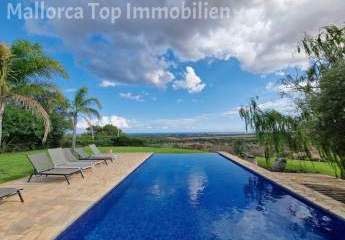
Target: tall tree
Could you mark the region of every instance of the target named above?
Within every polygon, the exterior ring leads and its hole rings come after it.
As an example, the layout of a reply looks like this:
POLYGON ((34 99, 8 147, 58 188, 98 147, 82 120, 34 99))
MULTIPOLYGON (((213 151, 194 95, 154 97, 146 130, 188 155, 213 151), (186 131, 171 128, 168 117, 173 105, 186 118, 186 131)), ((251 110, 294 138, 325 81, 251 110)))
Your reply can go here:
POLYGON ((2 125, 5 109, 7 105, 21 106, 25 109, 29 110, 34 114, 42 119, 45 129, 42 141, 45 142, 47 138, 50 128, 50 122, 48 114, 38 101, 26 94, 22 94, 23 87, 27 84, 32 84, 32 88, 39 81, 45 79, 51 79, 54 75, 67 76, 62 66, 56 61, 46 55, 43 51, 40 45, 31 43, 27 41, 15 41, 10 49, 6 44, 0 44, 0 146, 2 146, 2 125))
POLYGON ((301 113, 299 124, 304 133, 303 139, 308 139, 313 145, 317 147, 323 159, 335 164, 340 170, 341 177, 345 179, 345 141, 344 143, 345 125, 344 103, 345 95, 345 80, 344 76, 345 72, 345 25, 339 26, 331 25, 321 29, 320 33, 315 36, 307 36, 303 39, 298 48, 299 51, 305 53, 309 58, 311 65, 309 69, 298 76, 293 77, 289 76, 283 81, 290 89, 295 90, 292 95, 295 96, 301 113))
POLYGON ((311 132, 315 143, 318 147, 321 155, 324 159, 334 163, 340 170, 340 177, 345 179, 345 102, 345 61, 340 61, 333 65, 331 69, 324 70, 320 78, 319 91, 317 94, 310 99, 310 105, 313 112, 313 119, 311 132))
POLYGON ((84 87, 77 91, 70 107, 70 113, 72 118, 73 128, 72 148, 75 150, 76 145, 77 127, 78 119, 83 118, 89 121, 90 117, 96 116, 94 117, 100 118, 100 114, 96 108, 100 109, 101 105, 98 99, 93 97, 89 97, 88 94, 88 89, 84 87))

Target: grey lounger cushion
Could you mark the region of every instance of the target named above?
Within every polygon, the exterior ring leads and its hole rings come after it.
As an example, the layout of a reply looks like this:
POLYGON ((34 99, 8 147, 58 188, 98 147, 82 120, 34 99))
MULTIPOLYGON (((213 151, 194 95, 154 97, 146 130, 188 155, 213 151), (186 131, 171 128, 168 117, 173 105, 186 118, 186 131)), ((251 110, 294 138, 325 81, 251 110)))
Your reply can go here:
POLYGON ((93 154, 93 156, 98 157, 109 157, 113 160, 117 158, 118 156, 116 154, 108 153, 101 153, 95 144, 93 144, 89 145, 89 146, 93 154))
POLYGON ((53 163, 56 168, 60 167, 67 168, 75 168, 86 169, 92 167, 93 165, 92 163, 82 162, 69 162, 64 153, 62 149, 63 148, 57 148, 53 149, 48 149, 48 152, 51 158, 53 163))
POLYGON ((81 160, 111 160, 112 162, 112 157, 110 156, 97 156, 91 155, 91 156, 86 154, 83 148, 76 148, 76 151, 79 156, 81 160))
POLYGON ((99 164, 106 162, 105 163, 107 162, 103 160, 84 160, 81 162, 77 159, 70 148, 64 148, 63 151, 65 156, 68 161, 73 163, 74 162, 85 163, 83 162, 87 163, 96 165, 99 164))

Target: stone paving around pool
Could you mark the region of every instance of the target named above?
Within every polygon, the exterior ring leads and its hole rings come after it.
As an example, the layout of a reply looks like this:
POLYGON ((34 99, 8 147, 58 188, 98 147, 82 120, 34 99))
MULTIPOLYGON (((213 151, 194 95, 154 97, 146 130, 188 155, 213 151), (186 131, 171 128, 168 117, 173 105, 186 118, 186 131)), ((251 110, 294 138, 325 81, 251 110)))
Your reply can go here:
POLYGON ((286 173, 271 172, 254 164, 226 152, 218 152, 223 156, 265 177, 277 183, 288 190, 297 194, 322 208, 327 211, 336 215, 337 215, 345 220, 345 204, 340 201, 334 199, 342 199, 341 195, 345 189, 345 181, 343 180, 328 176, 315 174, 286 173))
POLYGON ((1 201, 0 202, 0 239, 3 240, 26 239, 24 240, 38 239, 47 240, 55 237, 70 224, 114 187, 152 155, 149 153, 130 153, 126 154, 120 154, 117 160, 107 166, 103 164, 97 166, 90 170, 85 170, 85 180, 78 174, 70 178, 71 185, 67 185, 63 178, 48 177, 41 180, 37 177, 33 178, 32 182, 26 184, 26 179, 22 179, 1 184, 0 187, 12 187, 23 188, 23 195, 25 202, 21 203, 16 195, 1 201))

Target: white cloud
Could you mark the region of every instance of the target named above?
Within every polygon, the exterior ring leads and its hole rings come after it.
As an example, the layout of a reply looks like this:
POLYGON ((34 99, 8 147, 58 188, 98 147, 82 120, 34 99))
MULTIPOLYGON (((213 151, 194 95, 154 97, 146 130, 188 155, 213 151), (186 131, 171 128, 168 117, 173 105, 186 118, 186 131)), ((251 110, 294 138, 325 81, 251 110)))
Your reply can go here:
MULTIPOLYGON (((113 125, 122 129, 126 129, 130 128, 129 120, 126 119, 126 118, 114 115, 110 116, 102 116, 100 120, 96 119, 89 120, 92 125, 100 126, 104 126, 109 124, 113 125)), ((77 126, 79 130, 80 129, 87 129, 85 128, 89 127, 89 123, 84 119, 83 119, 79 121, 77 126)))
POLYGON ((285 84, 279 83, 272 81, 271 81, 265 86, 266 90, 270 92, 281 93, 291 93, 295 92, 295 87, 293 85, 289 84, 285 84))
MULTIPOLYGON (((187 132, 199 130, 201 124, 199 123, 207 121, 207 117, 203 115, 199 115, 201 116, 182 118, 167 119, 169 118, 161 119, 156 119, 149 121, 137 122, 134 126, 138 129, 142 129, 143 131, 148 130, 167 132, 184 131, 189 131, 187 132)), ((206 125, 202 126, 205 127, 206 125)))
POLYGON ((230 110, 223 113, 224 116, 237 116, 235 115, 239 116, 239 111, 240 107, 236 107, 238 108, 234 108, 230 110))
POLYGON ((173 74, 167 70, 163 68, 162 68, 151 71, 148 71, 145 75, 145 79, 146 79, 151 83, 157 86, 158 87, 165 87, 166 84, 170 82, 175 78, 173 74))
POLYGON ((308 83, 311 87, 313 87, 317 92, 318 82, 313 82, 309 83, 306 81, 299 82, 298 85, 293 85, 295 84, 289 83, 285 84, 272 81, 271 81, 267 83, 266 87, 265 87, 267 91, 272 92, 279 93, 283 93, 291 95, 293 97, 300 97, 302 93, 295 90, 299 87, 301 87, 299 88, 306 87, 308 83))
POLYGON ((142 95, 138 95, 128 92, 126 93, 121 93, 119 94, 121 98, 135 101, 142 102, 144 101, 144 97, 142 95))
MULTIPOLYGON (((292 114, 296 113, 296 106, 292 98, 285 97, 284 98, 280 98, 262 102, 259 102, 258 105, 262 110, 275 110, 283 114, 292 114)), ((228 117, 234 117, 239 116, 239 111, 241 107, 237 107, 229 110, 223 113, 222 115, 228 117)))
POLYGON ((203 132, 245 132, 244 125, 239 116, 234 116, 234 118, 229 119, 229 117, 225 116, 221 113, 210 113, 206 114, 202 114, 200 115, 176 118, 167 118, 147 120, 140 120, 142 121, 132 120, 131 123, 131 131, 138 132, 203 132))
POLYGON ((100 87, 106 88, 111 87, 115 87, 117 84, 115 82, 106 80, 104 80, 100 83, 100 87))
POLYGON ((73 93, 77 91, 77 89, 75 88, 67 88, 69 89, 65 89, 64 92, 69 93, 73 93))
POLYGON ((292 114, 296 112, 296 106, 292 99, 290 98, 284 97, 286 98, 281 98, 274 100, 264 102, 259 104, 259 107, 264 110, 275 110, 284 114, 292 114))
MULTIPOLYGON (((243 121, 237 115, 230 119, 222 113, 207 113, 194 116, 175 118, 131 119, 115 115, 107 116, 102 116, 100 120, 96 119, 91 120, 92 125, 103 126, 109 124, 111 124, 128 132, 202 132, 245 132, 243 121)), ((84 119, 80 119, 77 126, 79 132, 81 132, 89 127, 89 123, 84 119)))
MULTIPOLYGON (((312 33, 318 31, 319 27, 334 23, 342 23, 345 7, 345 1, 341 0, 326 1, 322 0, 302 0, 298 1, 288 0, 246 0, 242 1, 230 0, 202 0, 212 6, 229 6, 233 12, 231 18, 226 20, 192 21, 165 20, 161 21, 155 20, 129 21, 125 19, 119 19, 116 25, 100 19, 94 20, 87 18, 81 21, 62 19, 63 20, 26 21, 26 29, 33 34, 58 37, 74 54, 78 63, 84 66, 101 79, 114 79, 111 81, 134 84, 145 83, 163 87, 173 81, 175 77, 169 69, 177 62, 164 57, 169 50, 173 51, 180 62, 198 61, 204 59, 212 59, 227 60, 232 57, 237 58, 243 68, 252 72, 262 73, 275 72, 288 67, 299 66, 306 67, 306 57, 295 52, 297 42, 303 38, 305 32, 312 33)), ((116 2, 117 6, 124 7, 124 4, 130 3, 134 6, 180 6, 181 2, 192 5, 192 1, 143 1, 129 0, 116 2)), ((72 0, 49 1, 49 6, 83 6, 87 9, 85 1, 79 0, 73 1, 72 0)), ((101 6, 114 6, 113 1, 101 1, 101 6)), ((89 16, 91 12, 87 12, 84 16, 89 16)))
POLYGON ((197 75, 192 67, 188 66, 187 68, 186 66, 186 72, 183 80, 180 80, 174 81, 173 86, 174 89, 184 89, 188 91, 190 93, 198 93, 202 91, 206 86, 206 84, 204 84, 198 75, 197 75))
POLYGON ((282 84, 278 84, 278 83, 274 81, 270 81, 270 83, 269 81, 265 87, 266 90, 270 92, 281 93, 284 89, 285 91, 284 85, 282 84))
POLYGON ((280 70, 281 71, 278 71, 274 73, 276 76, 280 76, 281 77, 286 76, 286 73, 285 72, 280 70))

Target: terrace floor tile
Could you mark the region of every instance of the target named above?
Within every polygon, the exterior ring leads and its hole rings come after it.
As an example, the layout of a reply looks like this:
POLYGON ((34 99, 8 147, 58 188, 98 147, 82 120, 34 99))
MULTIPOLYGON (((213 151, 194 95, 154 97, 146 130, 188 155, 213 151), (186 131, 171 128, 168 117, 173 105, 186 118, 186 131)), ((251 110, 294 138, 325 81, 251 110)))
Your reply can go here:
POLYGON ((21 203, 17 195, 0 201, 0 239, 8 240, 17 239, 32 239, 36 240, 40 239, 45 240, 54 238, 70 224, 75 220, 90 207, 94 204, 151 156, 151 153, 127 153, 125 154, 120 154, 117 160, 107 166, 103 164, 97 166, 92 169, 84 171, 85 180, 78 174, 71 176, 70 180, 71 184, 69 186, 62 177, 53 177, 43 178, 33 177, 32 182, 27 183, 26 178, 0 184, 0 187, 12 187, 23 188, 24 203, 21 203))

